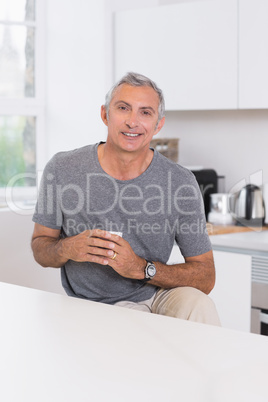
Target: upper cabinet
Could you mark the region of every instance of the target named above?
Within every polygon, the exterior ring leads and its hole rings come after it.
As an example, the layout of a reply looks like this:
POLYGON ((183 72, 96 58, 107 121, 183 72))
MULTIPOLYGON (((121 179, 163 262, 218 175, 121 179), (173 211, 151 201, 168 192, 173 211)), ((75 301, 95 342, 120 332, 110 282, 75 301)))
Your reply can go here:
POLYGON ((243 109, 256 108, 268 108, 268 0, 243 0, 239 2, 239 108, 243 109))
POLYGON ((115 17, 115 76, 116 80, 120 78, 128 71, 138 72, 148 76, 157 82, 164 92, 167 110, 237 109, 237 86, 238 82, 237 73, 238 66, 237 57, 238 52, 237 39, 237 15, 238 11, 237 0, 200 0, 175 5, 146 8, 139 10, 130 10, 117 13, 115 17))
POLYGON ((128 71, 136 71, 148 76, 157 82, 164 92, 167 110, 185 110, 250 109, 268 108, 268 0, 194 0, 187 3, 136 10, 130 10, 117 13, 115 17, 115 78, 118 79, 128 71))

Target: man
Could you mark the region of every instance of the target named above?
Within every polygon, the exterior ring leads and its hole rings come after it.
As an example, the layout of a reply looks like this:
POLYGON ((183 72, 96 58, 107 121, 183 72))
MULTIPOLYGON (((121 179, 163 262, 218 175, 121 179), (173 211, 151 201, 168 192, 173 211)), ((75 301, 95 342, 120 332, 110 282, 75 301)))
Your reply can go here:
POLYGON ((32 248, 36 261, 44 267, 61 267, 62 284, 68 295, 106 303, 119 305, 190 320, 219 325, 219 320, 214 304, 207 295, 214 287, 215 275, 212 251, 207 232, 201 195, 193 173, 170 161, 155 150, 150 149, 150 142, 164 125, 164 101, 162 91, 149 78, 133 73, 127 73, 106 96, 106 103, 101 109, 101 118, 108 128, 107 141, 56 155, 49 161, 43 174, 39 198, 33 218, 35 225, 32 241, 32 248), (178 244, 186 263, 166 265, 175 241, 178 244))

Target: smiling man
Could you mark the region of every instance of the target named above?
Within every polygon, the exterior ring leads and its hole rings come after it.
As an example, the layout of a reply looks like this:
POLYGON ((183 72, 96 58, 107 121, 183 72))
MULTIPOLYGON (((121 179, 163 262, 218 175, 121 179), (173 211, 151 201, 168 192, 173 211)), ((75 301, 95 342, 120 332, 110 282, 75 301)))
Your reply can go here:
POLYGON ((215 280, 215 272, 210 242, 207 234, 202 198, 194 176, 190 171, 172 162, 150 147, 151 140, 165 124, 163 93, 152 80, 139 74, 129 73, 110 90, 106 97, 106 103, 101 108, 101 117, 108 130, 107 141, 55 155, 48 163, 43 174, 39 198, 33 218, 35 225, 32 240, 32 248, 36 261, 45 267, 61 268, 62 284, 68 295, 82 298, 215 325, 220 325, 214 304, 207 295, 212 290, 215 280), (166 265, 175 241, 179 247, 186 262, 178 264, 166 265))
POLYGON ((101 145, 99 149, 99 157, 101 161, 107 165, 106 169, 110 171, 112 168, 111 159, 107 156, 112 154, 112 158, 118 156, 118 163, 116 177, 121 175, 125 170, 125 164, 129 165, 135 162, 135 165, 129 169, 132 173, 133 177, 126 177, 126 179, 134 178, 147 169, 153 157, 153 152, 148 148, 152 137, 158 133, 164 124, 165 119, 162 115, 160 121, 158 117, 159 96, 153 88, 148 86, 135 87, 127 84, 119 86, 114 92, 110 103, 106 106, 102 106, 101 115, 104 122, 108 127, 108 135, 106 144, 101 145), (103 153, 106 153, 106 157, 104 157, 103 153))

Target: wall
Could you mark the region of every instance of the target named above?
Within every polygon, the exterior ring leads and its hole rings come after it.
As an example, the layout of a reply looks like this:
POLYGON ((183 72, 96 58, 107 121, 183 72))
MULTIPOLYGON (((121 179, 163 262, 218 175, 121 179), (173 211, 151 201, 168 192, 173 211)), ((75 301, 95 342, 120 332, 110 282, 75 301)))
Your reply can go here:
POLYGON ((183 165, 200 165, 206 168, 214 168, 219 175, 225 175, 226 192, 241 180, 245 179, 248 183, 251 175, 260 170, 263 174, 263 182, 268 182, 268 160, 267 156, 268 142, 268 110, 236 110, 234 111, 201 111, 179 112, 166 112, 166 124, 157 137, 179 138, 179 163, 183 165))
POLYGON ((104 99, 107 89, 105 85, 105 65, 106 61, 105 50, 105 39, 104 0, 92 1, 78 0, 74 2, 62 0, 49 0, 47 1, 46 70, 47 74, 46 81, 46 103, 47 107, 46 118, 46 132, 49 145, 48 150, 48 157, 61 150, 68 150, 101 140, 106 138, 106 129, 100 117, 100 106, 104 103, 104 99))

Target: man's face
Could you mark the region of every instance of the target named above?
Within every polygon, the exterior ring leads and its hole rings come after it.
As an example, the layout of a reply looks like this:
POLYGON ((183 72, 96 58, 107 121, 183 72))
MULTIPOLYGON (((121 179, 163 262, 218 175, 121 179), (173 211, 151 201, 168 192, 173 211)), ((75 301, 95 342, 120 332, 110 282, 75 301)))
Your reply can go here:
POLYGON ((165 120, 163 117, 158 124, 158 111, 159 99, 158 95, 153 88, 145 86, 143 87, 134 87, 123 83, 116 91, 111 101, 109 111, 109 119, 107 119, 107 114, 103 105, 101 112, 103 121, 108 127, 108 135, 107 142, 113 143, 113 145, 125 151, 133 152, 138 151, 148 146, 153 136, 159 132, 163 125, 165 120))

